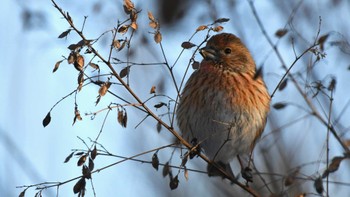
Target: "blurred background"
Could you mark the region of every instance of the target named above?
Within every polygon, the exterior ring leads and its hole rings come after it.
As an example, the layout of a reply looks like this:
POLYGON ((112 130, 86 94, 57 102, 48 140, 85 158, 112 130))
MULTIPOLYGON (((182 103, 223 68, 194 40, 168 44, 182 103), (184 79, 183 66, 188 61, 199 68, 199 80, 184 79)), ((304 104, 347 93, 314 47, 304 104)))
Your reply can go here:
MULTIPOLYGON (((263 67, 263 75, 270 93, 274 91, 285 72, 281 60, 289 67, 309 47, 318 40, 316 36, 328 35, 323 51, 309 52, 297 61, 291 72, 303 94, 298 91, 295 84, 287 76, 287 82, 274 95, 266 129, 254 152, 254 161, 259 174, 255 171, 253 188, 264 196, 297 196, 302 194, 326 196, 326 191, 318 195, 313 184, 327 167, 327 127, 313 114, 315 109, 325 121, 330 115, 330 122, 345 145, 349 145, 350 98, 349 94, 350 58, 349 34, 350 2, 345 0, 307 0, 290 1, 268 0, 252 1, 257 13, 253 13, 250 1, 176 0, 163 0, 146 1, 134 0, 135 8, 141 11, 138 16, 138 28, 131 43, 129 55, 130 61, 141 63, 155 63, 164 62, 161 48, 153 41, 153 29, 148 26, 147 11, 151 11, 160 23, 164 54, 171 65, 176 63, 173 72, 175 79, 180 82, 188 65, 194 49, 185 50, 177 61, 182 50, 181 43, 188 40, 199 26, 209 24, 219 18, 230 18, 229 22, 222 24, 225 32, 231 32, 240 37, 252 53, 258 68, 263 67), (261 21, 269 37, 281 55, 280 60, 259 27, 256 17, 261 21), (336 82, 334 91, 328 88, 331 81, 336 82), (285 34, 275 34, 282 29, 285 34), (313 108, 304 99, 311 101, 313 108)), ((74 94, 66 98, 51 111, 51 123, 43 129, 42 121, 51 108, 62 98, 76 89, 78 72, 64 60, 56 72, 52 73, 55 63, 69 55, 68 46, 81 40, 75 32, 71 31, 67 38, 58 39, 59 35, 68 29, 69 25, 49 0, 3 0, 0 15, 1 58, 0 87, 0 156, 2 163, 0 170, 0 196, 18 196, 23 189, 15 187, 41 183, 62 182, 81 175, 81 168, 75 165, 79 157, 73 157, 68 163, 64 163, 65 158, 75 149, 86 149, 81 137, 89 146, 101 129, 106 113, 102 112, 93 119, 84 115, 105 108, 112 102, 124 103, 108 93, 95 107, 99 86, 87 85, 75 96, 83 119, 72 126, 74 116, 75 98, 74 94)), ((250 196, 239 188, 217 178, 209 178, 206 174, 190 171, 187 181, 182 170, 179 174, 179 187, 172 191, 169 187, 169 177, 162 177, 162 166, 157 172, 150 163, 127 161, 92 175, 92 181, 96 196, 196 196, 250 196)), ((157 132, 157 121, 151 118, 145 118, 145 114, 132 107, 127 107, 128 118, 127 129, 117 123, 117 112, 113 110, 107 118, 98 142, 115 155, 127 157, 173 143, 174 139, 166 129, 157 132)), ((70 1, 56 0, 57 4, 70 15, 78 28, 82 28, 85 16, 84 34, 89 39, 95 39, 129 17, 123 11, 123 0, 87 1, 70 1)), ((150 97, 149 91, 153 85, 157 87, 157 92, 175 98, 176 92, 168 70, 161 65, 140 65, 131 67, 129 79, 130 86, 144 101, 150 97)), ((328 188, 330 196, 345 196, 350 193, 350 159, 343 159, 338 170, 330 174, 328 188)), ((44 196, 73 196, 74 181, 42 192, 44 196)), ((164 164, 172 157, 172 165, 179 166, 182 162, 178 151, 172 156, 173 147, 158 151, 159 162, 164 164)), ((108 31, 94 46, 104 57, 108 57, 112 36, 108 31)), ((329 139, 329 162, 335 157, 343 155, 344 149, 331 133, 329 139)), ((166 121, 166 110, 152 108, 159 102, 169 103, 166 97, 157 97, 149 102, 149 106, 166 121)), ((120 160, 114 157, 96 156, 95 170, 120 160)), ((207 165, 198 158, 188 161, 187 168, 205 171, 207 165)), ((111 85, 111 91, 131 102, 135 102, 121 86, 111 85)), ((198 33, 191 42, 198 44, 207 36, 204 30, 198 33)), ((113 53, 113 57, 127 61, 127 50, 113 53)), ((86 196, 94 196, 90 180, 86 187, 86 196)), ((151 161, 153 152, 137 158, 144 161, 151 161)), ((94 62, 100 65, 101 72, 108 73, 107 68, 95 58, 94 62)), ((35 196, 35 187, 26 190, 26 196, 35 196)), ((235 160, 232 164, 235 173, 239 174, 239 168, 235 160)), ((126 65, 118 63, 116 70, 121 71, 126 65)), ((90 68, 87 74, 91 76, 96 75, 90 68)), ((201 57, 197 53, 195 60, 200 61, 201 57)), ((173 168, 173 175, 179 171, 173 168)), ((190 66, 189 73, 194 72, 190 66)), ((85 64, 90 59, 86 57, 85 64)), ((323 185, 326 189, 325 178, 323 185)))

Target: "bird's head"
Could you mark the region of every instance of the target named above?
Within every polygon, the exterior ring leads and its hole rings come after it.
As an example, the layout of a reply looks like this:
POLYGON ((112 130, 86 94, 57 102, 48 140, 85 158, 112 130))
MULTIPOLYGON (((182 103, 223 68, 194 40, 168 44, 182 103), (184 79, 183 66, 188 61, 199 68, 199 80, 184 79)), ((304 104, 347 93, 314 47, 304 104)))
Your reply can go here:
POLYGON ((209 39, 205 47, 200 49, 200 53, 204 58, 203 62, 212 62, 214 66, 218 66, 226 70, 226 69, 237 72, 255 72, 255 64, 253 59, 247 48, 244 45, 239 38, 232 34, 226 33, 222 33, 213 36, 209 39))

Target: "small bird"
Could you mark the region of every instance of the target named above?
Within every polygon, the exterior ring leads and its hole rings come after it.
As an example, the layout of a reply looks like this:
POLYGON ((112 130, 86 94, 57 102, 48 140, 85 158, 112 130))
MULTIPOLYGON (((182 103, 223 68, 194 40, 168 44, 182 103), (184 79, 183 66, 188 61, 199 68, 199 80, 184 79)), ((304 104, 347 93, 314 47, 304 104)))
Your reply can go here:
MULTIPOLYGON (((251 153, 257 140, 261 135, 264 129, 270 106, 270 97, 265 84, 258 72, 257 74, 255 63, 250 53, 240 39, 234 35, 229 33, 222 33, 211 37, 208 41, 205 47, 199 50, 204 59, 202 61, 198 69, 194 71, 188 80, 182 92, 177 110, 177 120, 179 128, 184 138, 190 142, 196 142, 204 151, 206 156, 220 166, 233 177, 233 173, 229 163, 237 156, 251 153)), ((208 166, 208 175, 218 175, 212 167, 208 166)))

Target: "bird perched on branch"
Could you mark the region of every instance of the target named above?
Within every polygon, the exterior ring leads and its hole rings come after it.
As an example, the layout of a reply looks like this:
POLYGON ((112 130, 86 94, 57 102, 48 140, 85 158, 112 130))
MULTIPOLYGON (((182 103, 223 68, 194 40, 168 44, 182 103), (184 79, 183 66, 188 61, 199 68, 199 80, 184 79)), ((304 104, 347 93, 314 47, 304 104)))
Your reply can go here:
MULTIPOLYGON (((189 78, 182 92, 177 110, 177 117, 178 125, 184 138, 190 142, 194 142, 204 150, 205 155, 229 174, 233 177, 233 174, 229 163, 237 156, 251 153, 254 146, 264 129, 268 112, 269 113, 270 97, 264 82, 261 77, 260 73, 257 73, 255 63, 250 53, 240 39, 233 34, 225 33, 221 33, 210 38, 204 48, 200 49, 200 53, 204 58, 199 67, 189 78)), ((208 170, 208 175, 217 175, 214 168, 209 165, 208 170)))

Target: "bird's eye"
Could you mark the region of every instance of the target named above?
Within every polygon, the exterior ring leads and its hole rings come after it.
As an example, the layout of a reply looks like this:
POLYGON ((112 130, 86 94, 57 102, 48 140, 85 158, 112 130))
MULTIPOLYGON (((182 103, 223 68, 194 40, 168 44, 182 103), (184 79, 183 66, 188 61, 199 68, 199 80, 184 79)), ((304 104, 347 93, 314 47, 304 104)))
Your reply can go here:
POLYGON ((230 54, 231 53, 231 49, 229 48, 227 48, 224 50, 225 54, 230 54))

